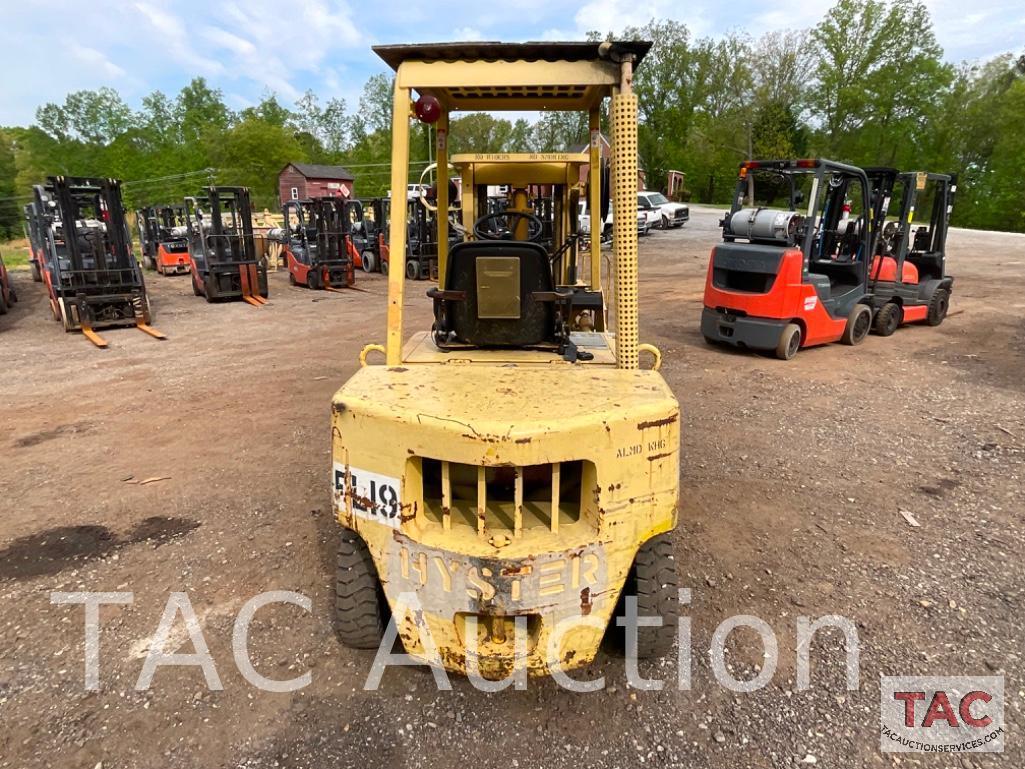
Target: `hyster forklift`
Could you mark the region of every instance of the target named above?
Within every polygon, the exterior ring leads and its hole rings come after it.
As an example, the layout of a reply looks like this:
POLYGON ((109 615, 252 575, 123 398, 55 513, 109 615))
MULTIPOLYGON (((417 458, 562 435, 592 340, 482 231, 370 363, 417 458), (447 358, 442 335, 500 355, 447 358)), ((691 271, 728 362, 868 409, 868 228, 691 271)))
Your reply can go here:
POLYGON ((878 208, 874 230, 874 254, 869 277, 869 287, 874 311, 873 332, 883 336, 891 336, 901 324, 920 322, 933 326, 941 324, 946 317, 954 278, 946 274, 946 238, 956 190, 956 176, 922 172, 897 172, 890 169, 866 169, 882 203, 878 208), (887 211, 891 199, 899 202, 896 219, 887 220, 887 211), (916 220, 916 214, 924 213, 927 218, 916 220))
MULTIPOLYGON (((677 523, 680 406, 658 372, 659 351, 637 341, 637 100, 631 86, 634 69, 651 46, 646 42, 574 43, 465 43, 380 46, 374 49, 395 71, 391 190, 407 189, 411 114, 435 125, 439 211, 449 209, 447 140, 450 114, 457 110, 566 110, 586 113, 594 140, 588 155, 481 155, 462 158, 462 222, 470 237, 449 248, 449 217, 438 216, 438 284, 427 292, 434 309, 434 328, 404 337, 406 270, 389 270, 387 343, 363 348, 360 370, 334 395, 332 407, 334 509, 341 528, 336 579, 336 627, 343 643, 369 649, 380 644, 391 615, 406 652, 421 662, 497 680, 521 668, 538 675, 585 665, 593 659, 611 621, 636 605, 638 614, 661 616, 662 627, 640 627, 636 651, 642 656, 665 654, 673 642, 678 611, 676 570, 669 534, 677 523), (613 274, 614 303, 602 281, 600 245, 595 239, 586 254, 579 250, 575 211, 583 191, 596 211, 603 208, 600 189, 579 189, 579 161, 599 166, 599 115, 610 96, 617 223, 613 274), (550 249, 540 244, 545 225, 533 212, 529 189, 554 184, 559 200, 550 249), (512 183, 507 210, 491 214, 477 205, 490 179, 503 177, 512 183), (641 351, 654 355, 653 371, 638 366, 641 351), (367 355, 384 353, 384 365, 368 365, 367 355)), ((408 208, 391 210, 390 246, 405 253, 408 208)))
POLYGON ((133 254, 121 194, 121 183, 116 180, 57 176, 50 177, 45 187, 35 186, 35 201, 42 216, 45 238, 42 277, 47 288, 53 317, 68 331, 79 330, 97 347, 106 348, 109 344, 96 332, 98 328, 124 326, 135 327, 158 339, 165 339, 164 335, 150 326, 152 313, 140 265, 133 254))
POLYGON ((282 231, 283 248, 291 286, 300 285, 315 289, 338 290, 342 287, 351 287, 355 284, 353 250, 349 220, 351 206, 339 197, 322 197, 307 201, 288 201, 283 207, 284 227, 282 231))
POLYGON ((200 197, 186 197, 185 204, 188 233, 188 244, 194 294, 212 302, 222 299, 240 299, 258 308, 267 302, 268 284, 266 264, 258 258, 253 233, 249 189, 242 187, 211 187, 206 188, 200 197))
POLYGON ((731 210, 722 222, 723 241, 712 250, 706 281, 701 329, 706 341, 775 352, 778 358, 790 360, 801 348, 840 341, 852 346, 862 342, 872 327, 873 316, 868 278, 872 249, 873 204, 869 181, 863 169, 823 159, 751 161, 742 164, 731 210))
POLYGON ((362 202, 364 213, 364 229, 360 252, 360 265, 364 272, 380 272, 387 273, 389 259, 388 236, 388 231, 390 211, 390 198, 374 198, 362 202))
POLYGON ((137 223, 142 250, 143 266, 165 276, 190 273, 191 269, 189 254, 185 210, 183 205, 148 206, 137 212, 137 223))

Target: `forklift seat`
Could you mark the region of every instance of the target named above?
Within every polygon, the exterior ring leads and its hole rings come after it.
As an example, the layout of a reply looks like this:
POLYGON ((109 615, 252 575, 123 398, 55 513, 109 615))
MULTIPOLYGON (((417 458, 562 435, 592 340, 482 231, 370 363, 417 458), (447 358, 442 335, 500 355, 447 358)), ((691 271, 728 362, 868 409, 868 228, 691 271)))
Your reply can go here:
POLYGON ((433 288, 426 294, 434 300, 435 326, 435 342, 441 348, 468 345, 479 347, 509 347, 560 346, 564 340, 564 307, 572 297, 572 291, 557 291, 548 254, 540 244, 523 241, 470 241, 454 245, 450 251, 443 289, 433 288))

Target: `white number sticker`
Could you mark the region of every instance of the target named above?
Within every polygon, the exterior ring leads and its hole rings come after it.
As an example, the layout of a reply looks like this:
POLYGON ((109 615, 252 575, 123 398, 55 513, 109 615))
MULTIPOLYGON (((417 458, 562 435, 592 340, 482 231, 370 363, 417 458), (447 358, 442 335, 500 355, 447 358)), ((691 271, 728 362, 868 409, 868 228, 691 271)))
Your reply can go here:
POLYGON ((335 463, 333 469, 333 485, 336 494, 341 493, 351 506, 353 513, 358 517, 398 529, 401 518, 400 479, 383 475, 351 466, 347 470, 344 465, 335 463))

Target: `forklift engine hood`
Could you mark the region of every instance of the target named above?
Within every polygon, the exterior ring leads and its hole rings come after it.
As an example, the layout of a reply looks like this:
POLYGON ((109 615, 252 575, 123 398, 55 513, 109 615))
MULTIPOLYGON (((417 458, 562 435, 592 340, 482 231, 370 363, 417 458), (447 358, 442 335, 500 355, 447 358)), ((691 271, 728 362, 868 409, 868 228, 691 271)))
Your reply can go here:
POLYGON ((357 531, 367 543, 408 654, 457 672, 479 671, 486 678, 503 677, 514 666, 514 618, 522 617, 527 629, 525 666, 531 674, 546 674, 554 663, 567 669, 588 663, 594 657, 639 545, 675 526, 679 468, 679 405, 657 372, 582 365, 523 366, 519 365, 444 364, 362 368, 333 398, 333 497, 340 524, 357 531), (396 608, 414 595, 423 610, 396 608))

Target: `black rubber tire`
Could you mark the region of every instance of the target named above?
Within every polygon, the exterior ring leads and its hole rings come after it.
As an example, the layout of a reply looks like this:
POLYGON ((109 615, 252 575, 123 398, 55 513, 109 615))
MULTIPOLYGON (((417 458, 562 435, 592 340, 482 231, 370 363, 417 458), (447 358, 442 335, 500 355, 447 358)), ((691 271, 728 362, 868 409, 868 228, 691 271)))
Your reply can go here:
POLYGON ((197 278, 195 272, 192 272, 192 279, 191 277, 193 291, 195 296, 202 296, 203 294, 199 286, 197 278))
POLYGON ((8 311, 8 305, 3 296, 2 291, 0 291, 0 315, 5 315, 8 311))
POLYGON ((373 251, 364 251, 361 255, 361 262, 362 270, 367 273, 375 272, 375 259, 373 251))
POLYGON ((886 337, 890 336, 896 331, 900 324, 902 317, 902 309, 900 305, 895 302, 887 302, 877 313, 873 321, 873 332, 880 336, 886 337))
POLYGON ((294 275, 290 270, 288 273, 289 282, 291 286, 295 286, 297 285, 296 280, 294 275))
POLYGON ((779 341, 775 350, 776 357, 782 360, 791 360, 797 353, 803 340, 803 335, 800 326, 794 323, 791 323, 786 326, 781 334, 779 341))
MULTIPOLYGON (((636 595, 638 616, 660 616, 664 623, 658 627, 637 627, 637 654, 640 659, 665 656, 672 648, 676 634, 680 608, 678 597, 679 580, 671 540, 667 533, 651 538, 641 546, 636 555, 622 592, 613 621, 624 615, 625 598, 636 595)), ((625 651, 625 636, 622 627, 615 625, 615 636, 620 650, 625 651)))
POLYGON ((374 649, 378 647, 383 637, 388 620, 387 606, 372 558, 365 543, 357 533, 349 529, 343 529, 339 538, 335 580, 335 627, 340 641, 347 646, 360 649, 374 649))
POLYGON ((670 229, 670 225, 668 217, 663 215, 660 219, 659 229, 666 231, 670 229))
POLYGON ((852 310, 849 316, 841 338, 844 344, 852 346, 859 344, 865 339, 872 327, 872 312, 870 306, 863 304, 856 304, 852 310))
POLYGON ((414 261, 407 261, 405 267, 405 275, 407 280, 418 280, 420 276, 420 271, 419 264, 414 261))
POLYGON ((213 296, 209 286, 206 280, 204 280, 204 289, 203 293, 207 302, 210 303, 214 303, 215 299, 213 296))
POLYGON ((380 267, 380 271, 383 275, 387 276, 389 273, 389 261, 382 261, 380 267))
POLYGON ((321 275, 317 272, 313 270, 310 270, 307 275, 307 284, 310 289, 322 289, 322 284, 321 275))
POLYGON ((949 301, 950 293, 947 289, 939 288, 932 295, 929 302, 927 316, 927 323, 931 326, 937 326, 941 324, 946 317, 949 307, 949 301))

